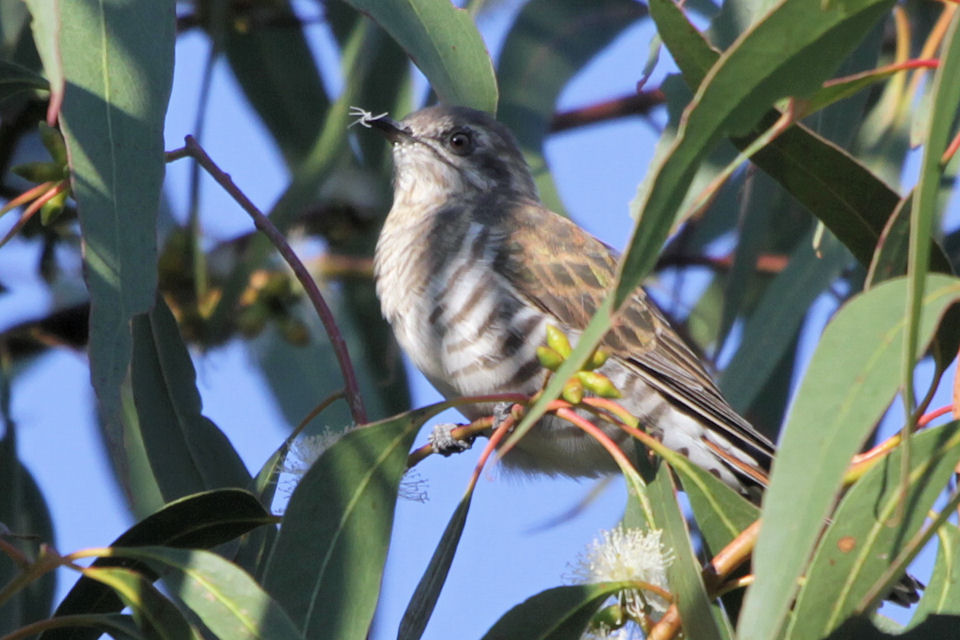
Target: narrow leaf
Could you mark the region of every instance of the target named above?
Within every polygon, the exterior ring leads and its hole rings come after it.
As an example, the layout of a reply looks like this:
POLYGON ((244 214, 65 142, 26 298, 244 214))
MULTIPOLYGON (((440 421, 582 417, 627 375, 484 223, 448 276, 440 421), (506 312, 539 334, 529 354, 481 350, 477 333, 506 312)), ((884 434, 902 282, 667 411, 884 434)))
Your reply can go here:
MULTIPOLYGON (((220 489, 187 497, 172 503, 136 524, 114 541, 111 547, 125 547, 151 545, 192 548, 211 548, 231 540, 258 527, 275 521, 264 509, 256 497, 246 491, 235 489, 220 489)), ((55 616, 121 611, 123 604, 110 590, 86 578, 81 578, 58 606, 55 616)), ((76 629, 68 631, 58 629, 46 632, 43 636, 44 640, 91 640, 98 637, 98 631, 87 629, 76 629)), ((142 573, 150 571, 146 566, 112 558, 100 558, 94 563, 95 567, 122 565, 135 568, 142 573)))
POLYGON ((175 605, 171 602, 152 585, 150 580, 134 570, 116 567, 90 567, 83 570, 84 576, 112 589, 128 608, 133 611, 133 616, 139 627, 151 637, 166 640, 185 640, 191 638, 199 640, 201 636, 189 624, 175 605))
POLYGON ((543 146, 560 92, 570 79, 624 30, 647 13, 644 5, 630 0, 600 0, 587 5, 577 0, 534 0, 524 5, 508 33, 498 59, 497 73, 501 93, 499 119, 515 133, 535 179, 541 198, 551 210, 561 212, 563 207, 545 160, 543 146))
POLYGON ((915 626, 929 616, 935 614, 945 614, 960 615, 960 529, 955 525, 946 522, 938 531, 939 541, 939 548, 932 575, 916 608, 910 627, 915 626))
POLYGON ((526 640, 580 640, 591 618, 607 598, 634 586, 629 582, 557 587, 543 591, 511 609, 483 636, 482 640, 500 640, 506 638, 522 638, 526 640))
POLYGON ((345 640, 366 638, 376 604, 392 523, 398 487, 406 467, 407 455, 417 431, 424 422, 451 405, 442 403, 359 428, 345 435, 324 453, 303 477, 292 495, 264 574, 263 585, 281 604, 307 637, 345 640))
POLYGON ((658 471, 656 480, 649 484, 647 490, 654 507, 656 523, 663 531, 663 545, 674 553, 674 560, 667 569, 670 590, 679 611, 685 635, 691 638, 720 640, 729 637, 725 615, 716 603, 711 602, 701 576, 701 567, 692 548, 685 521, 677 503, 670 467, 663 463, 658 471))
POLYGON ((740 411, 746 410, 754 402, 783 356, 793 344, 810 307, 849 262, 849 255, 843 245, 832 239, 827 239, 822 248, 822 255, 818 256, 808 242, 799 242, 785 269, 777 275, 765 290, 763 295, 744 327, 740 346, 720 377, 720 385, 728 401, 740 411))
POLYGON ((155 307, 149 313, 136 316, 133 321, 133 349, 131 367, 132 388, 139 418, 138 423, 148 460, 166 502, 205 490, 226 486, 245 487, 250 486, 250 475, 226 436, 201 413, 201 400, 195 384, 195 374, 192 362, 180 335, 176 321, 163 299, 158 297, 155 307))
POLYGON ((913 436, 907 496, 900 496, 898 480, 903 449, 899 448, 873 468, 847 492, 833 516, 832 521, 819 544, 798 597, 792 627, 788 634, 791 639, 819 639, 834 629, 855 610, 859 602, 881 576, 891 560, 898 556, 904 545, 925 522, 929 510, 946 485, 960 457, 960 424, 955 422, 913 436), (904 513, 897 513, 900 505, 904 513))
POLYGON ((441 101, 453 104, 459 104, 494 113, 497 105, 497 88, 493 66, 483 41, 468 11, 457 8, 446 0, 405 0, 401 2, 377 2, 373 0, 346 0, 350 5, 371 17, 398 42, 425 75, 441 101))
POLYGON ((67 146, 73 196, 76 201, 83 239, 84 273, 91 300, 89 352, 91 376, 111 454, 123 471, 125 458, 121 433, 122 411, 120 391, 129 363, 131 351, 130 320, 153 306, 156 287, 156 216, 164 171, 163 122, 172 82, 175 29, 175 2, 171 0, 132 4, 115 0, 78 0, 54 4, 53 12, 60 24, 59 46, 67 85, 60 120, 67 146))
POLYGON ((715 553, 722 549, 758 518, 760 510, 723 482, 699 466, 689 464, 682 467, 674 466, 687 495, 699 529, 710 550, 715 553))
POLYGON ((398 640, 417 640, 421 638, 434 609, 447 576, 464 529, 475 485, 473 482, 451 517, 424 573, 402 617, 398 633, 398 640))
MULTIPOLYGON (((858 451, 892 399, 899 384, 899 365, 904 330, 903 303, 906 293, 906 281, 899 279, 887 282, 854 298, 840 310, 825 330, 799 390, 781 440, 780 447, 764 502, 763 525, 754 556, 755 583, 748 591, 741 620, 748 627, 739 631, 746 639, 771 637, 783 622, 791 598, 842 481, 842 477, 852 456, 858 451), (816 464, 816 473, 810 473, 810 464, 816 464)), ((943 313, 960 295, 960 280, 940 275, 929 277, 921 325, 922 344, 930 341, 943 313)))
POLYGON ((172 593, 185 603, 218 638, 277 640, 298 640, 302 637, 291 620, 277 603, 243 570, 216 554, 208 551, 162 547, 113 548, 114 555, 148 563, 163 576, 172 593))
POLYGON ((319 132, 323 120, 316 115, 325 111, 329 103, 317 65, 304 33, 304 24, 299 20, 287 0, 270 4, 271 20, 259 20, 243 29, 233 17, 223 16, 223 50, 243 94, 272 135, 289 166, 296 166, 306 155, 319 132))
MULTIPOLYGON (((796 124, 751 158, 752 162, 776 180, 825 224, 849 249, 864 266, 868 266, 886 221, 900 202, 900 196, 865 166, 839 147, 801 124, 796 124)), ((651 0, 650 9, 659 31, 689 85, 696 89, 720 56, 688 20, 672 0, 651 0)), ((947 273, 951 272, 950 264, 938 247, 933 256, 935 270, 947 273)), ((757 128, 757 133, 764 130, 779 118, 779 112, 771 111, 766 114, 757 128)), ((743 137, 734 137, 732 141, 742 150, 753 141, 756 133, 743 137)))
POLYGON ((802 96, 816 90, 889 7, 890 0, 855 0, 834 3, 827 12, 807 0, 781 0, 772 11, 757 21, 722 55, 711 69, 689 106, 671 149, 654 169, 649 191, 638 195, 631 207, 644 223, 637 227, 621 262, 620 277, 614 300, 617 309, 640 283, 654 263, 669 230, 669 224, 681 204, 698 165, 722 135, 741 136, 753 129, 775 100, 787 95, 802 96), (775 57, 768 54, 773 50, 779 52, 775 57))

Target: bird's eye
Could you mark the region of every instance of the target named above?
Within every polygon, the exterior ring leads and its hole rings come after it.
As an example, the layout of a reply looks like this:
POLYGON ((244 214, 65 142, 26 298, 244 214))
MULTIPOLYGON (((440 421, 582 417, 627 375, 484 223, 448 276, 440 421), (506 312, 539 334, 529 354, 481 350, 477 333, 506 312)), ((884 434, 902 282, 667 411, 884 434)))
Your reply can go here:
POLYGON ((449 135, 448 141, 448 146, 456 155, 466 155, 472 152, 474 148, 474 142, 471 135, 468 131, 458 130, 449 135))

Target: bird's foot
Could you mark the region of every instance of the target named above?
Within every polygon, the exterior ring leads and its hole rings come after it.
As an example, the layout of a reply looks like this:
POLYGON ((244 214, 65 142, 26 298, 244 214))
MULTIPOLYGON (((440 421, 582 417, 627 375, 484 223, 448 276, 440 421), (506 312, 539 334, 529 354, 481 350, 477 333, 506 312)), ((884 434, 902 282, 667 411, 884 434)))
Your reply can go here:
POLYGON ((515 426, 518 416, 514 414, 513 410, 516 405, 510 402, 501 402, 494 405, 492 413, 493 421, 492 430, 495 431, 505 425, 511 429, 515 426))
POLYGON ((453 423, 442 423, 435 426, 428 437, 428 442, 433 448, 435 452, 445 457, 471 449, 474 440, 474 436, 464 440, 458 439, 453 436, 453 430, 461 426, 453 423))

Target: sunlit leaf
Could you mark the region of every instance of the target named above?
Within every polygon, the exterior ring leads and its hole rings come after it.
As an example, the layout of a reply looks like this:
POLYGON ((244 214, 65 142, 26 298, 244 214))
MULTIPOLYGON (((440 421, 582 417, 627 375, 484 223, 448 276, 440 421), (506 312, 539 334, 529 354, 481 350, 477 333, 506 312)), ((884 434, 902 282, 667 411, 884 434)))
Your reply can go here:
MULTIPOLYGON (((766 637, 781 625, 791 596, 803 571, 851 459, 868 437, 898 388, 900 359, 905 321, 903 315, 906 281, 896 278, 854 298, 838 312, 824 332, 798 392, 784 432, 764 502, 763 525, 754 556, 755 583, 748 591, 741 623, 752 619, 749 615, 764 616, 748 637, 766 637), (811 473, 811 464, 816 464, 816 473, 811 473)), ((932 337, 942 314, 960 295, 960 280, 932 274, 928 279, 921 326, 922 344, 926 344, 932 337)))

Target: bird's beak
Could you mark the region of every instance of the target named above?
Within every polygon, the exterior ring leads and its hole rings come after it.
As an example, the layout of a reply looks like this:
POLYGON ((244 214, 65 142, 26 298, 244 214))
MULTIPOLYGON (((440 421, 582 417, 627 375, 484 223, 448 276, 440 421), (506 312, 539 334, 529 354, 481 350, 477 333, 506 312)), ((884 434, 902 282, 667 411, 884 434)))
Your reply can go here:
POLYGON ((407 139, 412 138, 412 132, 407 128, 402 126, 396 121, 391 118, 385 116, 367 121, 371 127, 380 131, 390 142, 395 143, 407 139))

